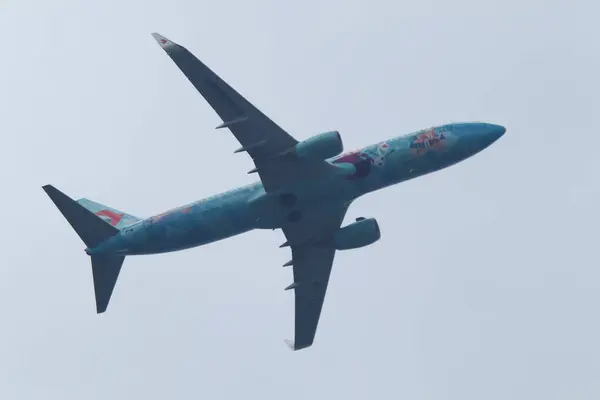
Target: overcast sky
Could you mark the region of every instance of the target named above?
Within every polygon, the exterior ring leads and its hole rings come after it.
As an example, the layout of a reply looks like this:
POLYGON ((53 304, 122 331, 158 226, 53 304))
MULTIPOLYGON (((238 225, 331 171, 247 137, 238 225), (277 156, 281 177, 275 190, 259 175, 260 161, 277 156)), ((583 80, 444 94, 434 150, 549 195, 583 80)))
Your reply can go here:
POLYGON ((591 1, 439 1, 307 0, 299 1, 54 1, 1 0, 0 114, 3 227, 0 239, 3 261, 0 270, 0 398, 5 399, 334 399, 597 399, 600 395, 600 269, 597 234, 600 160, 597 119, 600 63, 597 24, 598 6, 591 1), (233 152, 239 145, 227 130, 213 130, 221 121, 149 34, 154 30, 185 46, 298 140, 332 129, 340 130, 347 150, 434 125, 460 121, 482 121, 506 125, 507 134, 489 149, 451 168, 361 198, 348 210, 347 221, 360 216, 378 218, 383 238, 375 245, 337 255, 315 346, 293 353, 282 340, 293 337, 293 293, 282 290, 292 282, 292 272, 280 266, 289 259, 289 249, 278 249, 284 235, 279 231, 257 231, 182 253, 127 258, 107 314, 96 316, 90 264, 83 244, 40 188, 49 182, 73 197, 87 197, 143 217, 253 181, 251 158, 233 152))

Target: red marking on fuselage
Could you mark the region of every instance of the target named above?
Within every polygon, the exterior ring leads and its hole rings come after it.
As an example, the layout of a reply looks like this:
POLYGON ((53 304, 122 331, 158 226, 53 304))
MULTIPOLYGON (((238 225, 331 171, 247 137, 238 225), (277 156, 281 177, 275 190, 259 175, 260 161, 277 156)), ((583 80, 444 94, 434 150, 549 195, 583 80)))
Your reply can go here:
POLYGON ((152 218, 152 222, 155 223, 159 221, 165 217, 171 215, 175 215, 175 213, 180 211, 181 213, 186 214, 191 212, 191 207, 185 207, 185 208, 170 210, 161 214, 158 215, 152 218))
POLYGON ((110 210, 103 210, 96 212, 97 213, 95 214, 101 217, 106 217, 110 219, 110 224, 114 226, 118 225, 124 217, 124 214, 117 213, 110 210))
POLYGON ((157 222, 169 214, 171 212, 167 212, 160 214, 152 218, 152 222, 155 223, 157 222))
POLYGON ((445 145, 442 141, 446 138, 441 134, 436 133, 435 128, 432 128, 419 134, 411 146, 415 149, 417 155, 421 155, 426 153, 432 150, 436 150, 441 148, 445 145))

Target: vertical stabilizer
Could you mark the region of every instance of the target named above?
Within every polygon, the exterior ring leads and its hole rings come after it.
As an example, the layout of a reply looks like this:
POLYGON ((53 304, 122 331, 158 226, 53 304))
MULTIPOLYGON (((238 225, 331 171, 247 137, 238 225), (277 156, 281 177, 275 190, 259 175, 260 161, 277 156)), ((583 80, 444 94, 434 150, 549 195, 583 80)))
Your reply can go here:
POLYGON ((77 199, 77 202, 93 213, 106 221, 106 222, 120 230, 141 220, 140 218, 135 216, 86 198, 77 199))

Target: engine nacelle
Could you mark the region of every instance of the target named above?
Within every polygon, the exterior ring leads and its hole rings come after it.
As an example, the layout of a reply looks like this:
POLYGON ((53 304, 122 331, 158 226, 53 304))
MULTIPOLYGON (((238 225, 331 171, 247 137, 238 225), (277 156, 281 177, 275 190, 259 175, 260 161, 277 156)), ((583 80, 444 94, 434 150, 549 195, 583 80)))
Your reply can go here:
POLYGON ((360 218, 345 227, 338 230, 334 235, 333 241, 334 245, 337 250, 345 250, 358 248, 370 245, 379 240, 381 236, 380 228, 376 219, 372 218, 366 219, 360 218))
POLYGON ((341 137, 338 131, 331 131, 329 132, 321 133, 297 144, 294 149, 295 154, 300 158, 307 159, 314 159, 325 160, 336 156, 342 153, 343 149, 343 145, 341 137))

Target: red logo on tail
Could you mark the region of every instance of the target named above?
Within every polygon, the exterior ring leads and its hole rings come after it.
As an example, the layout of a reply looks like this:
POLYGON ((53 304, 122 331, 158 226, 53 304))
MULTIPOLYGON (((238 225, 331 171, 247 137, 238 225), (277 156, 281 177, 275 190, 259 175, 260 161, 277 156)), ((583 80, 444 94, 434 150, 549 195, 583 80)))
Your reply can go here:
POLYGON ((98 212, 95 214, 99 216, 106 220, 112 225, 115 226, 119 224, 124 217, 124 214, 120 214, 112 211, 110 210, 102 210, 98 212))

